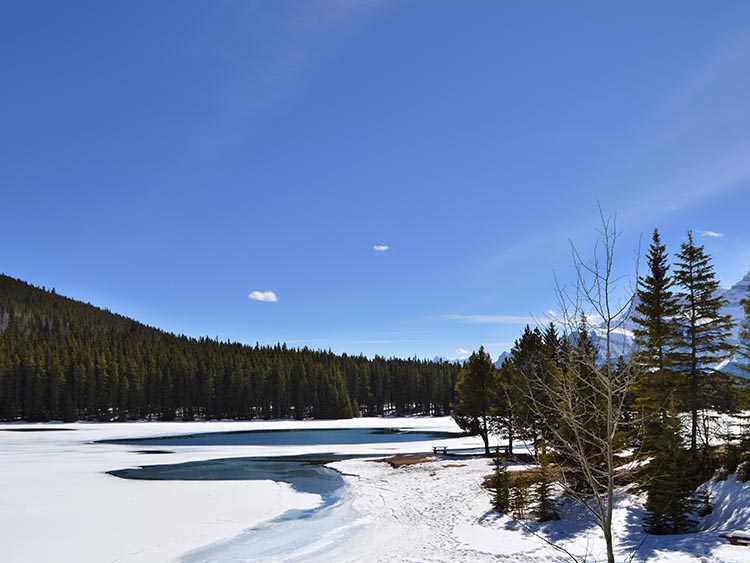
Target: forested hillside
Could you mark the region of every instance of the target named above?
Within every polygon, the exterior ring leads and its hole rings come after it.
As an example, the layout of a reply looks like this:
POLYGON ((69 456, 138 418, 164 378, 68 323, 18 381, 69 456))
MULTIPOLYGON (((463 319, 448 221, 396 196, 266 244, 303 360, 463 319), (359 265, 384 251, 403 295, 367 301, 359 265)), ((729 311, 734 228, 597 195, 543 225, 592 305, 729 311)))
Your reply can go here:
POLYGON ((246 345, 173 335, 88 304, 82 303, 0 274, 0 420, 122 420, 152 417, 166 420, 204 418, 341 418, 366 414, 447 414, 459 366, 449 363, 339 355, 324 351, 246 345))

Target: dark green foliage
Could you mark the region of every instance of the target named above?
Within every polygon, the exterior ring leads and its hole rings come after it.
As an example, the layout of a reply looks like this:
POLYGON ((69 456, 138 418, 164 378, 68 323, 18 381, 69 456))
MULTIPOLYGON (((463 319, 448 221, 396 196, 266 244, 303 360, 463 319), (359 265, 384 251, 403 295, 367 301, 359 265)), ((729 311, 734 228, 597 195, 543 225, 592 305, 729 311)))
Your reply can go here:
POLYGON ((708 492, 704 487, 696 491, 693 498, 695 514, 700 517, 705 517, 713 512, 713 505, 708 492))
POLYGON ((492 503, 495 510, 501 513, 508 513, 510 510, 510 477, 506 466, 503 459, 500 454, 498 448, 495 452, 495 456, 493 462, 493 473, 491 485, 492 499, 492 503))
POLYGON ((690 453, 684 448, 680 431, 680 421, 678 416, 670 410, 665 410, 661 426, 662 431, 658 441, 658 446, 649 465, 648 472, 650 479, 646 486, 647 494, 646 508, 647 514, 644 520, 644 527, 647 532, 655 534, 676 534, 690 531, 695 524, 690 515, 695 506, 692 496, 695 484, 695 474, 690 453))
POLYGON ((481 346, 479 351, 473 353, 459 373, 456 385, 457 399, 455 418, 458 425, 463 429, 482 438, 484 443, 485 455, 490 456, 489 441, 489 433, 492 426, 498 400, 500 387, 497 371, 494 366, 491 358, 481 346))
POLYGON ((676 319, 678 312, 678 305, 676 297, 671 290, 674 282, 670 276, 665 245, 661 244, 658 231, 655 228, 651 245, 647 256, 649 271, 647 276, 638 278, 637 303, 633 320, 637 325, 634 334, 636 348, 635 361, 642 367, 631 391, 634 396, 633 409, 637 413, 636 422, 644 452, 651 452, 655 446, 654 441, 659 432, 658 425, 661 416, 676 388, 676 380, 671 368, 672 354, 678 342, 676 319))
POLYGON ((726 393, 726 380, 711 368, 732 354, 733 349, 728 340, 734 324, 730 316, 721 314, 720 308, 727 302, 718 295, 719 283, 716 279, 710 257, 705 254, 703 247, 695 245, 691 231, 687 242, 682 244, 675 270, 675 279, 679 287, 680 312, 678 316, 679 349, 672 354, 675 370, 683 374, 687 384, 686 405, 691 414, 690 448, 697 459, 698 413, 702 409, 719 407, 726 393))
POLYGON ((527 325, 511 350, 511 358, 504 363, 502 373, 506 402, 512 406, 507 415, 510 420, 514 422, 512 431, 522 438, 532 441, 536 449, 541 440, 547 437, 549 426, 553 424, 551 399, 548 392, 552 384, 553 371, 559 366, 562 344, 554 326, 551 322, 543 333, 538 328, 532 329, 527 325))
POLYGON ((344 418, 358 415, 411 414, 448 415, 459 368, 455 364, 374 357, 335 355, 331 352, 288 348, 284 345, 263 347, 173 335, 101 309, 57 295, 0 274, 0 420, 124 420, 150 417, 166 420, 204 418, 344 418))
POLYGON ((576 491, 585 491, 589 486, 585 474, 576 467, 582 457, 594 467, 602 467, 605 462, 605 452, 607 420, 606 394, 603 368, 599 367, 598 350, 592 338, 587 318, 582 315, 576 333, 572 334, 573 342, 572 346, 563 348, 562 368, 558 374, 560 387, 564 390, 563 396, 568 397, 571 403, 567 419, 559 421, 554 440, 550 440, 550 446, 559 451, 562 462, 575 468, 569 476, 576 491), (575 445, 571 450, 570 443, 575 445))
POLYGON ((559 520, 560 516, 554 506, 551 488, 552 482, 552 478, 550 474, 550 455, 546 452, 546 447, 542 444, 539 451, 538 460, 540 465, 538 480, 536 486, 537 505, 535 513, 535 519, 540 522, 559 520))
POLYGON ((736 472, 738 482, 743 483, 747 482, 750 478, 750 460, 746 460, 739 463, 736 472))
POLYGON ((522 480, 516 480, 510 490, 510 509, 514 517, 521 520, 526 519, 529 501, 529 494, 528 483, 522 480))
POLYGON ((738 354, 743 361, 741 367, 745 372, 750 372, 750 286, 748 286, 748 295, 739 301, 743 307, 744 316, 740 326, 738 354))

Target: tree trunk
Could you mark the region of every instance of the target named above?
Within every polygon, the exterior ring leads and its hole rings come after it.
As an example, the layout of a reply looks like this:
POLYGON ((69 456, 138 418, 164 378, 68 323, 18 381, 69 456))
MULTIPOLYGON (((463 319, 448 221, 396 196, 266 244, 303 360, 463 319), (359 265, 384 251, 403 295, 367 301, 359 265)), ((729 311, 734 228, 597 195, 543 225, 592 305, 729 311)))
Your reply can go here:
POLYGON ((691 352, 691 377, 690 381, 691 389, 691 452, 693 455, 694 460, 697 460, 697 443, 698 421, 698 384, 697 361, 697 353, 695 343, 695 339, 693 336, 693 340, 691 352))
POLYGON ((486 415, 483 419, 482 438, 484 443, 485 451, 485 456, 490 456, 489 442, 488 431, 487 419, 486 415))
POLYGON ((508 421, 508 455, 512 454, 513 450, 513 431, 514 427, 513 424, 512 415, 510 415, 508 421))

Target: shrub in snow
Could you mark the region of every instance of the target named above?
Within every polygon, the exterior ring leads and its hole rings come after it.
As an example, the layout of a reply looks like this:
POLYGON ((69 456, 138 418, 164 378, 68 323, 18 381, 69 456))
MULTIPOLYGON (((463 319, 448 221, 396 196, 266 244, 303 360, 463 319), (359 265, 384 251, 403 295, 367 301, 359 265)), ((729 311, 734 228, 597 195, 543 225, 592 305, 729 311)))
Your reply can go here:
POLYGON ((747 482, 750 478, 750 461, 743 461, 738 465, 736 475, 737 473, 737 478, 738 482, 743 483, 747 482))
POLYGON ((499 454, 499 450, 497 450, 494 460, 494 469, 491 481, 491 490, 493 503, 493 507, 500 513, 508 513, 510 510, 510 477, 508 473, 507 468, 499 454))
POLYGON ((705 489, 699 489, 696 493, 694 499, 695 512, 697 516, 701 517, 705 517, 713 512, 713 508, 708 491, 705 489))
POLYGON ((714 482, 719 482, 726 481, 729 473, 727 469, 722 467, 723 468, 718 468, 715 472, 712 478, 713 483, 714 482))

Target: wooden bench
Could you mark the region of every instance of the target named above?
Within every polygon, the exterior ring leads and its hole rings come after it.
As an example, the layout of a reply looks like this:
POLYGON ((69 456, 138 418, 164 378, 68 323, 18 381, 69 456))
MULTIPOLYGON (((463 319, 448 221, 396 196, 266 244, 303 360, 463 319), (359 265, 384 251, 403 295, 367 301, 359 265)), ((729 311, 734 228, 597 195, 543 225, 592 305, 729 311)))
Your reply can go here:
POLYGON ((724 533, 720 534, 720 537, 726 539, 733 545, 750 546, 750 533, 746 532, 733 532, 731 533, 724 533))
POLYGON ((433 452, 434 454, 438 454, 441 449, 444 455, 447 455, 447 447, 443 446, 433 446, 433 452))

